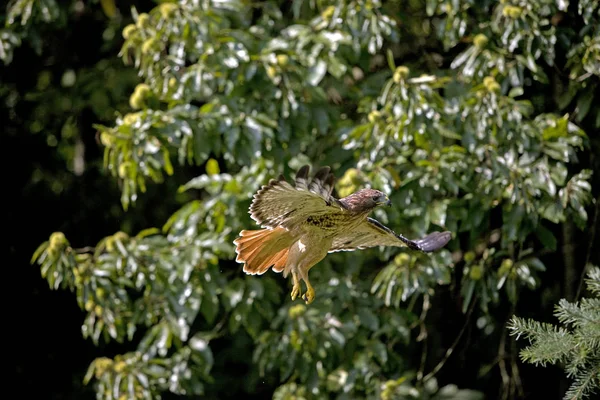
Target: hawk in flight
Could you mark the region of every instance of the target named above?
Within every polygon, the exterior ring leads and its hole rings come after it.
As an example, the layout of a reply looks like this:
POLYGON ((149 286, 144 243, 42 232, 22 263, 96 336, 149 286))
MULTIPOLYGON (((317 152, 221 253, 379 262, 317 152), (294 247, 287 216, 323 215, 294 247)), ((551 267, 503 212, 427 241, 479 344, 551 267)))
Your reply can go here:
POLYGON ((291 273, 293 282, 291 297, 294 301, 301 293, 301 279, 306 283, 306 292, 303 298, 308 305, 315 299, 315 291, 309 282, 308 271, 330 252, 355 250, 379 246, 407 246, 412 249, 424 252, 433 252, 445 246, 451 238, 451 232, 434 232, 418 240, 411 240, 393 231, 367 215, 375 208, 382 205, 391 206, 391 202, 383 192, 368 188, 360 190, 340 200, 332 196, 334 177, 329 167, 323 167, 310 179, 308 166, 304 166, 297 173, 294 186, 290 185, 281 174, 277 180, 272 179, 255 194, 249 211, 251 216, 263 229, 255 230, 242 230, 234 242, 237 254, 236 261, 244 264, 243 271, 248 274, 263 274, 270 268, 287 276, 291 273))

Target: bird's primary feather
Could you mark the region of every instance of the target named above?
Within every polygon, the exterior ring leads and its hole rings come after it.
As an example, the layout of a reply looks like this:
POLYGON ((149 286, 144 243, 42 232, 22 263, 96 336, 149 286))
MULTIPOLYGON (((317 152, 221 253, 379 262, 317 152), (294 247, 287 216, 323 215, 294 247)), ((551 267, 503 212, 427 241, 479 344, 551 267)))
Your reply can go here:
POLYGON ((296 176, 296 187, 292 186, 282 177, 276 180, 270 180, 268 184, 263 186, 254 196, 250 209, 251 218, 263 227, 275 228, 281 226, 289 229, 303 223, 308 216, 337 213, 343 210, 343 206, 332 195, 334 178, 328 167, 321 168, 312 180, 308 180, 308 167, 303 167, 296 176))

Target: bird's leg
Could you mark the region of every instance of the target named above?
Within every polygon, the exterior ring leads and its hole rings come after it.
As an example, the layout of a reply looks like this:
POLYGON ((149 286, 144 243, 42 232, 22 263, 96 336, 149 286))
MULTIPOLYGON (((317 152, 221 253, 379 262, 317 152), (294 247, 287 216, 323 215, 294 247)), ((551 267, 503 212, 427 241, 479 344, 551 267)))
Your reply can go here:
POLYGON ((303 296, 302 298, 303 298, 307 305, 313 302, 315 298, 315 291, 311 284, 310 283, 308 276, 308 270, 302 270, 301 272, 301 276, 305 283, 307 288, 306 292, 303 296))
POLYGON ((297 297, 302 295, 301 290, 301 285, 300 280, 298 276, 298 274, 293 268, 292 270, 292 274, 293 286, 291 294, 291 300, 294 301, 297 297))

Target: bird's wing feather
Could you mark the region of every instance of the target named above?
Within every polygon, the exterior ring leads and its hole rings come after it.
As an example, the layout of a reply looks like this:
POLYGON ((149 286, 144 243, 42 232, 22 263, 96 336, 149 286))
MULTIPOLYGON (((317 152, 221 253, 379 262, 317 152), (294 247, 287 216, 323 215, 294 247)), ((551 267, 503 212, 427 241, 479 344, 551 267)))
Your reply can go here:
POLYGON ((335 237, 329 252, 346 251, 354 251, 354 250, 380 246, 396 246, 398 247, 407 246, 412 249, 427 252, 433 252, 445 246, 451 238, 451 233, 447 231, 443 232, 434 232, 418 240, 411 240, 403 236, 396 233, 373 218, 366 218, 363 222, 351 231, 335 237))
POLYGON ((310 216, 320 215, 335 212, 339 212, 344 209, 343 205, 332 196, 334 177, 329 167, 322 167, 311 180, 308 175, 309 167, 304 165, 297 173, 294 186, 290 185, 282 175, 276 180, 270 180, 268 184, 263 186, 254 196, 250 209, 251 218, 263 227, 274 228, 278 226, 289 228, 310 216))

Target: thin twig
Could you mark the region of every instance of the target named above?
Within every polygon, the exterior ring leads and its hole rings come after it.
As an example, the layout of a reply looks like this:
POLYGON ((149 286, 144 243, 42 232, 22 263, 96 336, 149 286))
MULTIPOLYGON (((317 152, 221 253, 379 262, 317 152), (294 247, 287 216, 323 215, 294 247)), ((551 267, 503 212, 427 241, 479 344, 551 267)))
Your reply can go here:
POLYGON ((433 377, 439 372, 451 355, 458 344, 467 327, 469 324, 470 318, 473 312, 475 304, 477 303, 477 298, 474 298, 472 301, 467 314, 465 322, 458 335, 451 346, 446 352, 446 353, 440 362, 435 366, 431 372, 424 377, 423 381, 426 382, 433 377))
POLYGON ((416 341, 424 340, 419 369, 417 375, 417 380, 420 381, 422 380, 427 356, 428 337, 427 330, 424 323, 427 313, 430 308, 430 299, 429 294, 425 293, 424 295, 422 309, 421 314, 419 319, 420 327, 420 333, 416 341))
POLYGON ((227 312, 226 314, 211 330, 211 340, 214 339, 218 338, 223 337, 225 333, 222 329, 228 319, 229 315, 227 312))
POLYGON ((409 330, 411 330, 418 326, 418 325, 422 325, 426 317, 428 309, 430 308, 429 295, 430 294, 424 293, 422 310, 420 316, 418 320, 414 322, 409 326, 409 330))
POLYGON ((512 339, 511 342, 511 363, 512 377, 515 383, 515 386, 517 390, 519 397, 522 398, 524 397, 524 392, 521 379, 517 361, 516 358, 517 353, 516 344, 516 340, 512 339))
POLYGON ((430 298, 429 294, 425 293, 423 299, 422 311, 420 317, 420 333, 416 340, 421 341, 427 338, 428 335, 426 327, 424 323, 427 315, 427 313, 430 308, 430 298))
POLYGON ((419 369, 417 373, 417 381, 420 382, 422 381, 423 377, 428 350, 427 351, 427 346, 428 344, 426 339, 423 345, 423 349, 421 353, 421 357, 419 369))

